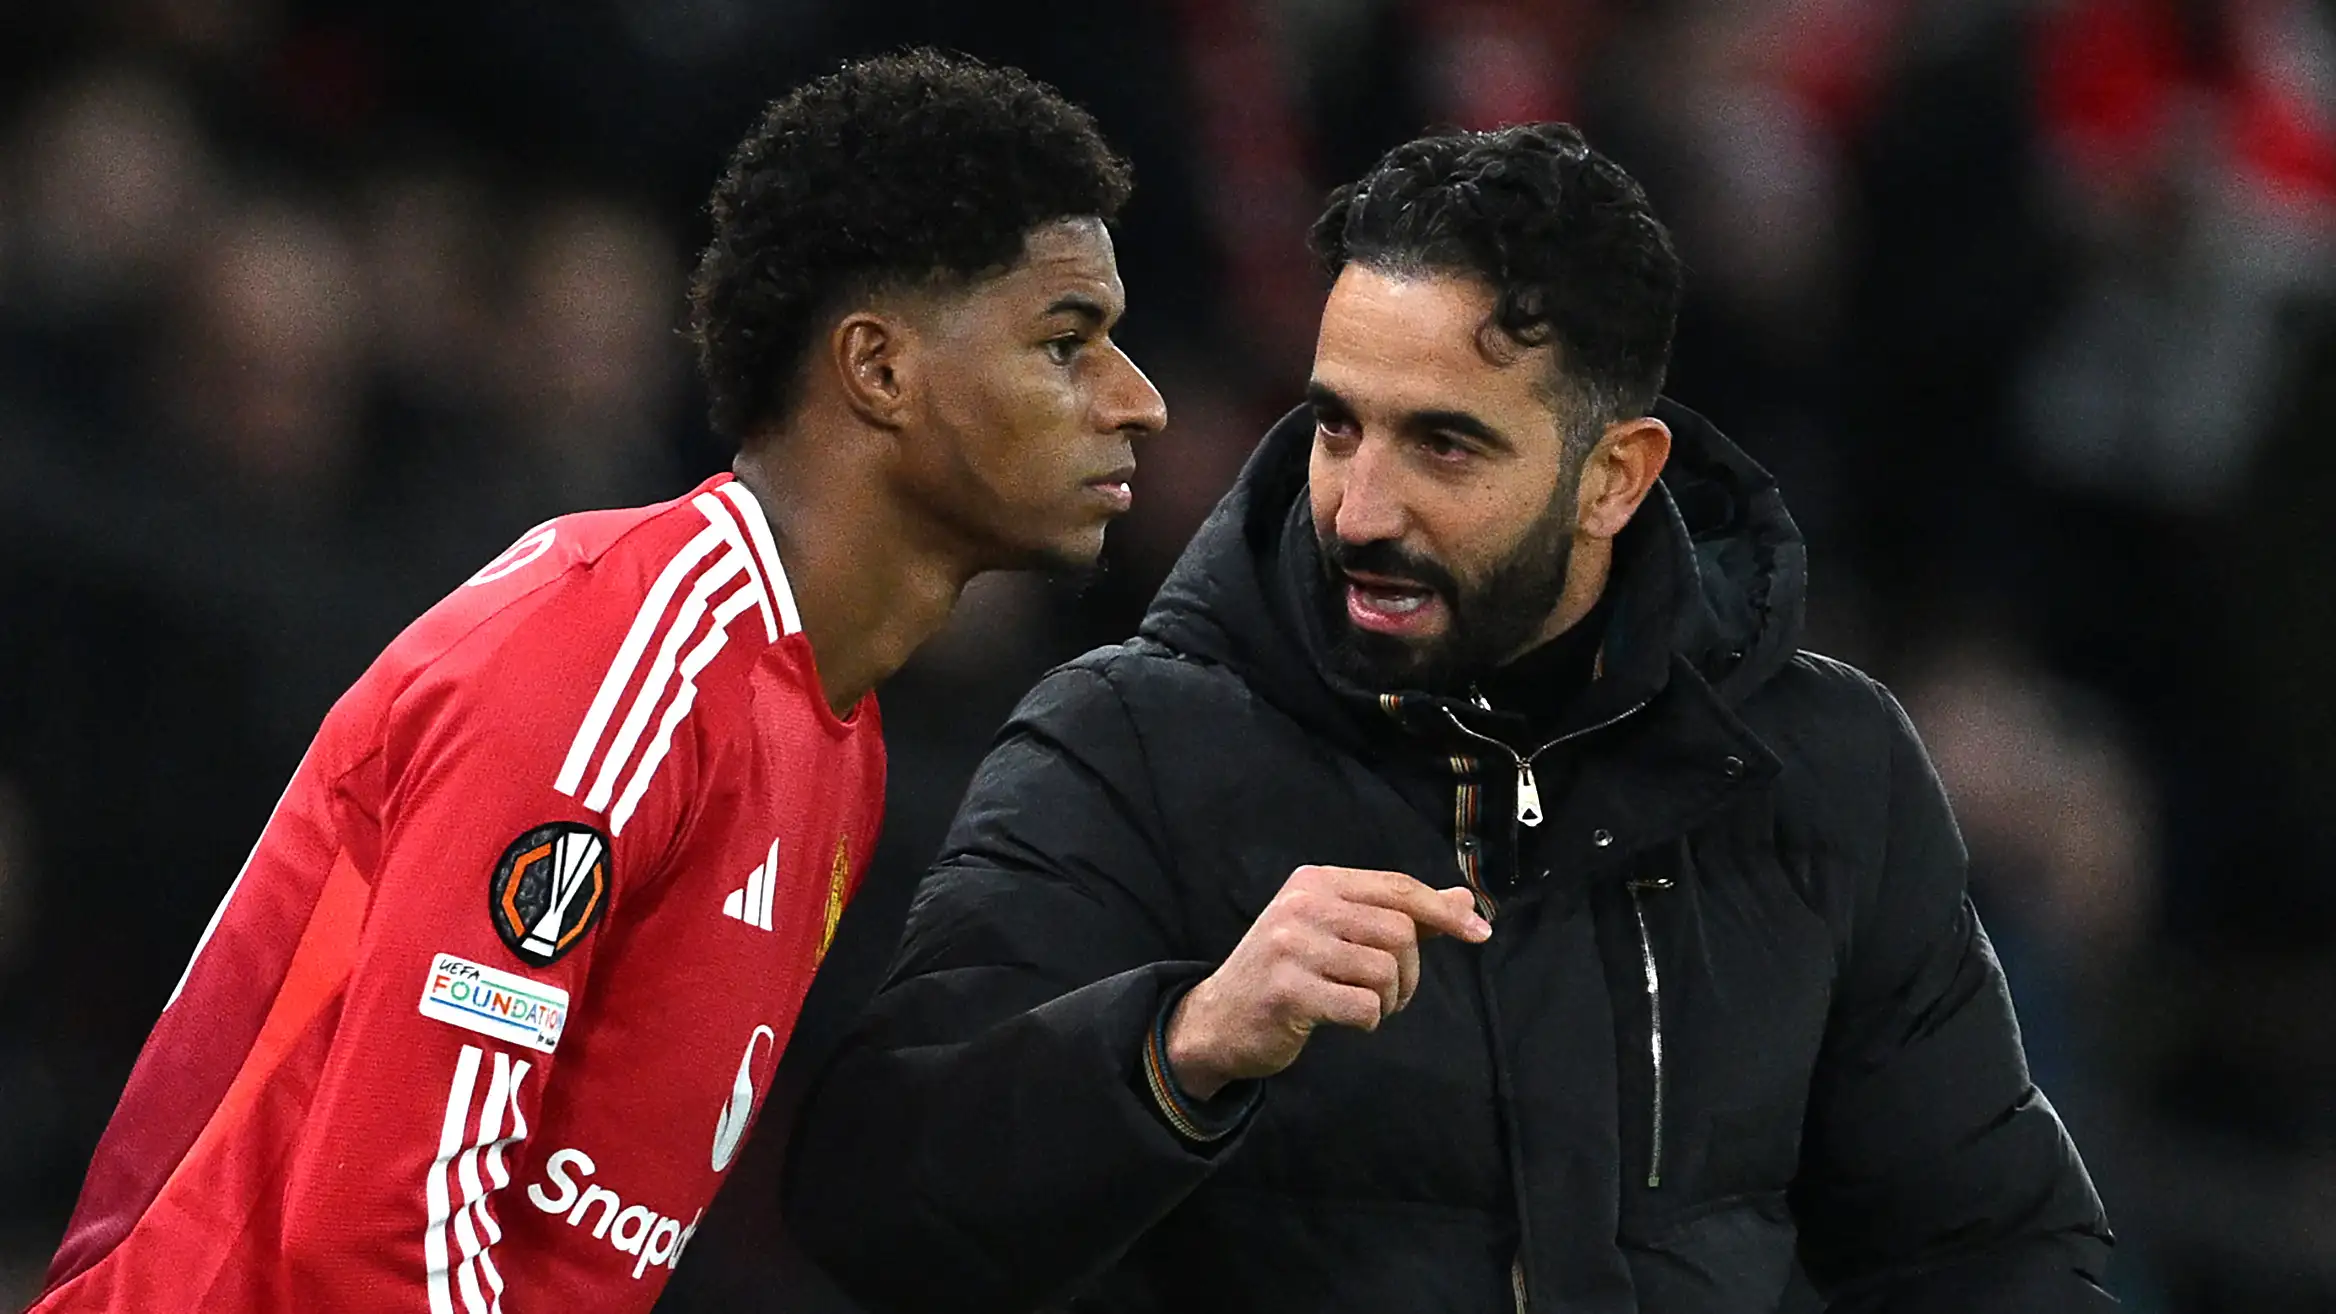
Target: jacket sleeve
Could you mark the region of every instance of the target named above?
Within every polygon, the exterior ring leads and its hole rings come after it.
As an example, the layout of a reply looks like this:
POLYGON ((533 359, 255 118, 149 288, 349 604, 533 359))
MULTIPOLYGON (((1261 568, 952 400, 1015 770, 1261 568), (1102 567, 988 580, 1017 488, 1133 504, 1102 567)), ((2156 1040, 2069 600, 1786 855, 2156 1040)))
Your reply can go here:
POLYGON ((2063 1314, 2115 1307, 2097 1285, 2112 1241, 2100 1202, 2060 1117, 2030 1079, 2005 978, 1965 891, 1966 854, 1940 781, 1902 708, 1877 686, 1888 719, 1887 826, 1879 868, 1856 894, 1842 975, 1813 1085, 1794 1200, 1805 1266, 1836 1314, 2063 1314))
POLYGON ((1226 1139, 1207 1144, 1177 1134, 1147 1091, 1140 1064, 1164 1002, 1211 967, 1179 957, 1180 917, 1142 744, 1115 691, 1098 671, 1074 667, 1055 673, 1029 695, 976 775, 938 863, 918 892, 893 973, 811 1095, 793 1133, 784 1202, 792 1232, 856 1297, 883 1311, 1014 1311, 1052 1302, 1097 1273, 1204 1179, 1226 1139))

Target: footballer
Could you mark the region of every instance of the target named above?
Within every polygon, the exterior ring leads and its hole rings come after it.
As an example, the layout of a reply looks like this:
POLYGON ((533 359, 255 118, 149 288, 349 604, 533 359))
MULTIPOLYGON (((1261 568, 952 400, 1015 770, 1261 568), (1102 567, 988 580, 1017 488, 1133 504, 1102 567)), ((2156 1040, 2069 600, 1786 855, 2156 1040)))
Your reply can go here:
POLYGON ((716 430, 739 446, 733 470, 659 506, 571 514, 531 530, 410 626, 332 708, 154 1027, 101 1142, 36 1309, 41 1314, 174 1314, 178 1311, 648 1311, 737 1154, 878 831, 886 767, 873 688, 942 626, 967 580, 988 569, 1087 565, 1130 496, 1134 441, 1164 426, 1162 398, 1110 337, 1124 300, 1107 225, 1130 191, 1129 172, 1085 112, 1020 73, 927 51, 856 62, 777 101, 735 153, 710 202, 714 231, 691 288, 691 328, 716 430))

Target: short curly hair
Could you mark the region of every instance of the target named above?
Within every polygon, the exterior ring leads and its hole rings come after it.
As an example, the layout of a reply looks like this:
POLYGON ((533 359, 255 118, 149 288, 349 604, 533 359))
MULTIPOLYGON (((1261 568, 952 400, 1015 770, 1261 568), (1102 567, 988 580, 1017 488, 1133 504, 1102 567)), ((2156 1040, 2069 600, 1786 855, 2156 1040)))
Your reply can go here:
POLYGON ((774 102, 735 152, 709 203, 714 231, 691 281, 689 334, 709 396, 709 418, 714 431, 738 443, 790 415, 798 402, 804 356, 827 316, 844 310, 843 302, 894 287, 972 280, 1020 260, 1026 235, 1037 226, 1064 218, 1114 219, 1132 188, 1130 167, 1106 143, 1089 113, 1022 72, 926 48, 852 62, 774 102))
POLYGON ((1522 347, 1556 344, 1560 377, 1588 412, 1575 437, 1651 411, 1665 378, 1682 294, 1683 269, 1668 232, 1654 215, 1642 186, 1568 124, 1543 122, 1487 132, 1443 131, 1389 150, 1362 179, 1334 190, 1311 235, 1315 251, 1333 276, 1351 262, 1396 273, 1448 272, 1479 278, 1496 290, 1493 324, 1522 347))

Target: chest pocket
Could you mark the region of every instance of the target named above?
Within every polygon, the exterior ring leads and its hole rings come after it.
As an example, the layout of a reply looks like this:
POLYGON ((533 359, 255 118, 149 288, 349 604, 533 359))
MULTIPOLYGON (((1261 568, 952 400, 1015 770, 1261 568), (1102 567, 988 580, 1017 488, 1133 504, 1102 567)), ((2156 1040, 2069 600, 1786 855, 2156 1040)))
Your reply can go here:
POLYGON ((1213 763, 1206 769, 1155 772, 1153 778, 1186 916, 1187 951, 1195 958, 1220 959, 1230 951, 1298 866, 1311 864, 1398 870, 1438 887, 1458 883, 1450 840, 1366 763, 1300 728, 1282 712, 1223 677, 1196 681, 1174 714, 1139 715, 1139 729, 1153 763, 1213 763))
POLYGON ((1451 842, 1359 762, 1314 749, 1317 760, 1285 773, 1226 774, 1195 799, 1190 815, 1212 819, 1177 836, 1177 864, 1195 877, 1184 882, 1199 956, 1220 957, 1229 951, 1299 866, 1312 864, 1401 871, 1436 887, 1459 883, 1451 842))

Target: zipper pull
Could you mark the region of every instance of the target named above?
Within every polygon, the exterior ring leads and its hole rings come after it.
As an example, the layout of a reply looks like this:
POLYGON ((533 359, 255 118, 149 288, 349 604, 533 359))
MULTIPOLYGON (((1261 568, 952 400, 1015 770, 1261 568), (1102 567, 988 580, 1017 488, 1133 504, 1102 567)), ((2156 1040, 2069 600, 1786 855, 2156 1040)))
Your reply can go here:
POLYGON ((1544 816, 1537 784, 1530 761, 1520 758, 1518 762, 1517 819, 1520 824, 1529 827, 1537 827, 1542 821, 1544 816))

